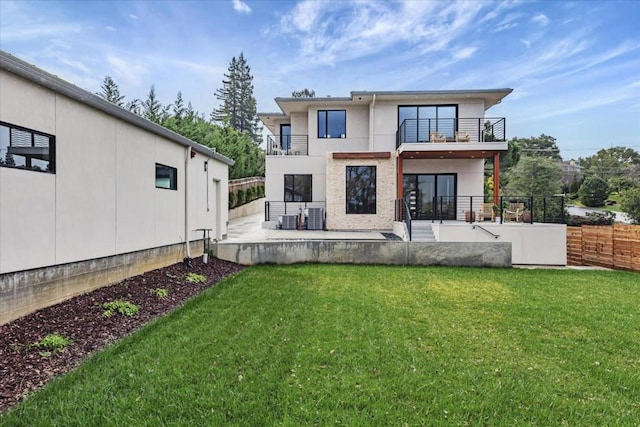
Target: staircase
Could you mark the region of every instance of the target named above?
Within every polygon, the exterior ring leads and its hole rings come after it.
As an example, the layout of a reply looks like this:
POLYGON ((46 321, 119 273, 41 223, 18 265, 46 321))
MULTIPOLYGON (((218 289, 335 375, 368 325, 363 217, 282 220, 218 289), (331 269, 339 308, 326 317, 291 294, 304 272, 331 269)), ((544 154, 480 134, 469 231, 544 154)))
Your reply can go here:
POLYGON ((412 233, 411 240, 421 242, 435 242, 437 241, 433 232, 430 221, 421 221, 413 220, 411 223, 411 229, 412 233))

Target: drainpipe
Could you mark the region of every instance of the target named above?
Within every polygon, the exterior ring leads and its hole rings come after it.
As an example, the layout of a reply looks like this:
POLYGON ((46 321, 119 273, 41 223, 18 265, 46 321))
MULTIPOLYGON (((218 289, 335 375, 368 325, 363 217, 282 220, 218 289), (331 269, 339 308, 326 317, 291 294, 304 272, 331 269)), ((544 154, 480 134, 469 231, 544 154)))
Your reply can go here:
POLYGON ((188 204, 189 200, 188 195, 188 191, 189 187, 188 182, 188 168, 192 153, 192 148, 188 147, 185 154, 185 176, 184 181, 185 191, 184 189, 185 197, 185 210, 184 208, 185 216, 185 236, 186 254, 185 261, 190 264, 191 261, 189 231, 189 211, 188 204))
POLYGON ((374 151, 374 140, 375 118, 375 109, 376 99, 376 95, 374 92, 372 99, 371 109, 370 114, 370 138, 369 151, 374 151))

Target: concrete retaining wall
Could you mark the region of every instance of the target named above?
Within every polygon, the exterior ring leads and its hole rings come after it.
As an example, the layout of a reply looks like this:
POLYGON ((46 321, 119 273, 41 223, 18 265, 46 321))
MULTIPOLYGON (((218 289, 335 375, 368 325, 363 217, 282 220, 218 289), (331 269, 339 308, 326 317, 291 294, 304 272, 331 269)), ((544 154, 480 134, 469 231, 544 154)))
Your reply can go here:
MULTIPOLYGON (((107 257, 11 273, 0 275, 0 325, 45 307, 53 305, 70 298, 151 270, 174 264, 183 260, 186 254, 184 243, 156 248, 107 257)), ((204 243, 200 240, 190 243, 191 257, 202 256, 204 243)))
POLYGON ((214 246, 215 255, 222 259, 246 265, 270 263, 279 264, 288 264, 310 262, 319 263, 380 264, 403 265, 432 265, 465 266, 511 267, 511 243, 414 242, 386 241, 283 241, 277 242, 243 243, 220 242, 214 246))
POLYGON ((246 204, 233 209, 229 209, 229 220, 235 219, 246 216, 262 212, 264 213, 265 202, 265 198, 260 198, 246 204))

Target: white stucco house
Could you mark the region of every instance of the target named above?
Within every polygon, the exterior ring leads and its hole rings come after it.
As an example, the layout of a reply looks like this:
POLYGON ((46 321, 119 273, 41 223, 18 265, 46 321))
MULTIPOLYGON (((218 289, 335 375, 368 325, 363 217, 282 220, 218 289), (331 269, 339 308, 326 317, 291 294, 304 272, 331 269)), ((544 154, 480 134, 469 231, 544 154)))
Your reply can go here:
POLYGON ((517 199, 503 199, 499 194, 499 154, 507 150, 506 117, 491 117, 487 112, 511 93, 512 89, 412 91, 354 91, 347 97, 301 98, 275 98, 280 112, 259 113, 260 119, 272 134, 267 139, 265 184, 267 225, 287 228, 311 224, 312 228, 319 228, 319 222, 311 220, 317 210, 323 216, 322 227, 329 230, 392 230, 406 239, 418 240, 417 236, 424 233, 438 241, 490 241, 499 239, 513 241, 515 263, 566 264, 565 242, 559 238, 551 241, 555 248, 548 257, 534 257, 542 245, 548 245, 547 235, 563 235, 564 224, 547 224, 562 221, 560 216, 551 217, 547 202, 534 200, 533 195, 522 195, 517 199), (486 159, 493 159, 495 167, 493 173, 494 195, 484 195, 484 168, 486 159), (488 206, 488 218, 480 214, 488 206), (511 201, 518 213, 511 214, 511 201), (293 221, 295 214, 304 220, 293 221), (510 221, 497 220, 502 215, 510 221))
POLYGON ((202 253, 203 229, 210 229, 212 239, 222 240, 227 234, 228 202, 228 168, 234 161, 73 85, 0 50, 0 324, 32 310, 140 272, 179 261, 202 253))

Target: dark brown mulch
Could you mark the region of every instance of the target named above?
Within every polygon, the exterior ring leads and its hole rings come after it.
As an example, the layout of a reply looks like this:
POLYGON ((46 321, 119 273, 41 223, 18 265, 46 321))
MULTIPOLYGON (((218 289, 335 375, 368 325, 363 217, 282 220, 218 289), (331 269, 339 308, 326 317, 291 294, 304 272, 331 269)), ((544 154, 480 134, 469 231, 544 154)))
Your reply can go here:
POLYGON ((201 259, 193 259, 191 269, 184 262, 132 277, 120 283, 99 289, 25 316, 0 327, 0 414, 54 377, 70 370, 91 354, 129 334, 151 320, 164 314, 179 306, 185 301, 228 276, 242 270, 244 266, 210 257, 208 264, 202 263, 201 259), (48 356, 41 355, 42 349, 31 345, 51 333, 63 335, 73 342, 62 351, 52 353, 48 356), (141 307, 139 312, 132 318, 118 314, 104 318, 102 304, 114 300, 125 300, 141 307), (190 272, 202 275, 208 279, 205 283, 190 283, 185 279, 190 272), (158 288, 168 289, 169 297, 161 298, 152 291, 158 288))

